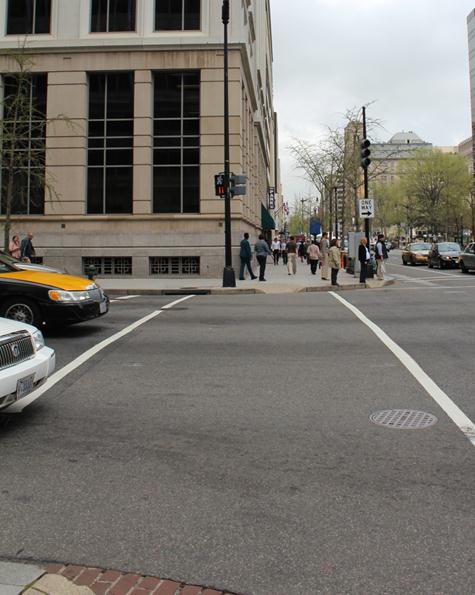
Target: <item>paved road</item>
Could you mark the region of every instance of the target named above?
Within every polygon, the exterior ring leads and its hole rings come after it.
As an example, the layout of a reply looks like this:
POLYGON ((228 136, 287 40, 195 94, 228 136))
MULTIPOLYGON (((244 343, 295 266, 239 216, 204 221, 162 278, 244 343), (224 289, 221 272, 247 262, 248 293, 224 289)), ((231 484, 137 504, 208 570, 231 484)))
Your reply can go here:
MULTIPOLYGON (((412 593, 465 594, 474 593, 473 535, 474 447, 380 340, 331 294, 316 294, 196 297, 165 311, 103 350, 66 377, 0 432, 0 466, 2 495, 0 557, 73 562, 135 571, 246 593, 263 595, 412 593), (394 408, 409 408, 433 413, 440 421, 430 429, 406 431, 378 427, 369 421, 371 412, 394 408)), ((343 292, 343 298, 357 307, 409 353, 470 418, 475 420, 473 354, 475 277, 449 273, 453 278, 429 279, 427 269, 404 267, 401 273, 411 278, 385 290, 343 292)), ((111 334, 170 302, 170 297, 142 297, 114 303, 111 313, 103 319, 47 338, 57 350, 60 367, 111 334)))

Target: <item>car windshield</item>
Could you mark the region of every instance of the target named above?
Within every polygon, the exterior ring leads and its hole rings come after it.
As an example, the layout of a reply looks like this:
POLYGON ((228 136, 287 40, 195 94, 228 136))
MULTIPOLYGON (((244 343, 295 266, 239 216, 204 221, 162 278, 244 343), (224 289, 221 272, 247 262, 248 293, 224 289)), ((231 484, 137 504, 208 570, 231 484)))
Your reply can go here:
POLYGON ((447 242, 446 243, 442 243, 438 244, 438 248, 440 252, 460 251, 460 247, 457 243, 453 243, 447 242))
POLYGON ((2 268, 1 272, 12 272, 10 271, 15 270, 19 267, 15 266, 22 261, 20 261, 3 252, 0 252, 0 265, 3 265, 2 268), (6 268, 9 270, 4 270, 6 268))
POLYGON ((413 251, 419 251, 426 250, 430 250, 431 246, 429 243, 418 243, 416 244, 412 244, 410 248, 413 251))

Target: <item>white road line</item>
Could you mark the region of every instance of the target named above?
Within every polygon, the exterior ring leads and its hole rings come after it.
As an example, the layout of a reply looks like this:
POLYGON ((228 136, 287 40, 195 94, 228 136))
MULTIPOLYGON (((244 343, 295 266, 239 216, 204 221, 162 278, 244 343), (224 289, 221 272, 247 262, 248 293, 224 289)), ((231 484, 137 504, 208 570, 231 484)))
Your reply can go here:
MULTIPOLYGON (((395 266, 403 268, 407 270, 407 266, 401 264, 393 263, 387 263, 388 266, 395 266)), ((441 271, 438 271, 438 275, 453 277, 454 275, 450 273, 445 273, 441 271)), ((420 271, 422 271, 429 274, 433 274, 433 270, 424 268, 420 268, 420 271)), ((415 268, 411 270, 417 270, 415 268)))
POLYGON ((105 348, 159 315, 165 310, 171 308, 178 303, 195 296, 189 295, 164 306, 159 310, 157 310, 138 320, 106 339, 100 342, 80 355, 53 374, 42 386, 27 396, 9 406, 5 411, 9 413, 20 413, 25 407, 33 402, 65 377, 91 358, 105 348))
POLYGON ((369 319, 357 308, 334 292, 330 292, 331 295, 345 306, 373 332, 381 341, 396 357, 414 377, 419 383, 460 429, 473 446, 475 446, 475 425, 465 414, 434 381, 428 375, 411 356, 396 343, 378 326, 369 319))
POLYGON ((110 300, 111 302, 115 302, 121 300, 126 300, 136 298, 141 296, 138 295, 124 295, 126 296, 121 296, 110 300))
POLYGON ((176 305, 195 296, 193 295, 188 295, 184 297, 179 299, 178 299, 175 301, 162 307, 162 308, 160 309, 165 310, 172 308, 176 305))

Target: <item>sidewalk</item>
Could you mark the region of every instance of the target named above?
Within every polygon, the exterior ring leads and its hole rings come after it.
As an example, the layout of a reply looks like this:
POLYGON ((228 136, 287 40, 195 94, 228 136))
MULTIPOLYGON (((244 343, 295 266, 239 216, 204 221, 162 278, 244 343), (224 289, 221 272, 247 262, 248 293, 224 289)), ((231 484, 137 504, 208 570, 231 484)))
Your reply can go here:
MULTIPOLYGON (((197 292, 209 294, 272 294, 359 289, 372 288, 379 288, 394 282, 389 276, 384 282, 368 278, 366 285, 360 284, 358 278, 341 270, 338 276, 339 287, 331 286, 330 281, 321 280, 321 270, 317 271, 317 275, 312 275, 309 266, 299 261, 296 275, 288 275, 287 268, 281 263, 276 266, 268 263, 266 270, 266 283, 248 279, 244 281, 237 280, 238 272, 236 270, 236 288, 222 288, 222 279, 214 278, 188 277, 146 278, 142 279, 128 278, 104 278, 98 277, 97 281, 108 294, 157 294, 190 293, 197 292)), ((253 260, 253 268, 256 273, 258 269, 253 260)))
POLYGON ((187 585, 172 580, 162 579, 155 577, 117 571, 73 565, 54 564, 36 565, 6 562, 0 562, 0 595, 151 595, 234 595, 230 592, 196 585, 187 585))

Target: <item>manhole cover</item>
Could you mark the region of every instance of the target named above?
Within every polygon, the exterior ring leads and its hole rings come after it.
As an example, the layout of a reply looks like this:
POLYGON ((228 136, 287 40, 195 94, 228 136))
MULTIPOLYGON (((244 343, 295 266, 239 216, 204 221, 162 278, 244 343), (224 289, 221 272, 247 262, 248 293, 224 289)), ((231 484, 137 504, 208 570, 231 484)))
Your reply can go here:
POLYGON ((420 411, 403 409, 397 409, 395 410, 385 410, 376 412, 371 415, 370 420, 374 423, 386 427, 397 429, 423 429, 435 425, 438 420, 435 416, 429 413, 420 411))

